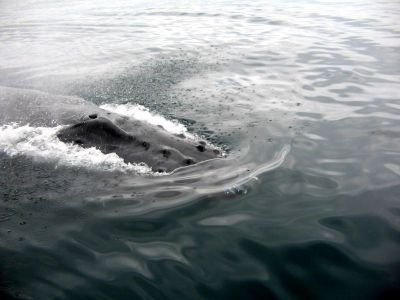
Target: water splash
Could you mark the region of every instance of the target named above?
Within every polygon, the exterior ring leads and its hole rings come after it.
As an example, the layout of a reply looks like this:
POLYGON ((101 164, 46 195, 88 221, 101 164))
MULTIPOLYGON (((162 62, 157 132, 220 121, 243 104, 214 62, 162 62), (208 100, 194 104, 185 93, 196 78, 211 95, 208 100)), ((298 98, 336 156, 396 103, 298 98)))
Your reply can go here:
POLYGON ((53 162, 56 166, 77 167, 86 167, 84 168, 100 171, 112 171, 129 172, 141 174, 147 174, 151 173, 151 169, 143 163, 136 164, 126 163, 116 153, 105 154, 95 148, 83 148, 79 146, 62 142, 57 138, 56 133, 64 126, 48 127, 33 127, 28 124, 21 126, 15 123, 14 124, 4 125, 0 127, 0 150, 11 156, 15 156, 22 155, 30 157, 39 162, 53 162))
POLYGON ((167 131, 174 134, 182 134, 188 138, 195 139, 194 135, 188 132, 187 128, 182 124, 176 121, 169 120, 162 116, 150 111, 149 109, 141 105, 135 104, 104 104, 99 107, 111 112, 126 116, 158 126, 161 126, 167 131))

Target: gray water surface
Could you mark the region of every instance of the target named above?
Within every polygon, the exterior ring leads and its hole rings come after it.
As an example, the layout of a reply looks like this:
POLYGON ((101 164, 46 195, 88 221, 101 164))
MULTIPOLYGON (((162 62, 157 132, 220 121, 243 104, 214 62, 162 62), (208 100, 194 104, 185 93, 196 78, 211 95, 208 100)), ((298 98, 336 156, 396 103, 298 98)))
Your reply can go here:
POLYGON ((12 1, 0 0, 0 85, 82 97, 97 104, 140 104, 169 119, 178 120, 192 132, 227 150, 227 158, 183 169, 166 176, 137 175, 89 169, 85 164, 79 167, 56 166, 50 161, 38 161, 32 156, 0 154, 0 289, 5 297, 20 299, 400 299, 400 97, 400 3, 396 1, 12 1))

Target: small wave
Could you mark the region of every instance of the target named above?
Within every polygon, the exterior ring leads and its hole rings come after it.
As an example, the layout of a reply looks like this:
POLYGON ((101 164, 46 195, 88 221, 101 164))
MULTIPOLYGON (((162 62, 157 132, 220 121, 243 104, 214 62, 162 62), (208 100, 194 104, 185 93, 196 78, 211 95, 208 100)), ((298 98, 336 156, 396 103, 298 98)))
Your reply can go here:
POLYGON ((95 148, 83 148, 79 146, 62 142, 57 138, 56 133, 64 126, 50 127, 32 127, 29 125, 20 126, 18 123, 0 126, 0 150, 11 156, 15 156, 22 155, 30 157, 39 162, 53 162, 56 166, 77 167, 86 167, 84 168, 100 171, 112 171, 129 172, 141 174, 147 174, 152 173, 151 169, 144 163, 135 164, 126 163, 116 153, 105 154, 95 148))
POLYGON ((126 116, 158 126, 159 125, 163 127, 167 131, 173 134, 183 134, 186 138, 196 139, 195 135, 189 133, 186 127, 182 124, 177 121, 169 120, 162 116, 150 111, 149 109, 141 105, 135 104, 104 104, 99 107, 103 109, 115 113, 126 116))

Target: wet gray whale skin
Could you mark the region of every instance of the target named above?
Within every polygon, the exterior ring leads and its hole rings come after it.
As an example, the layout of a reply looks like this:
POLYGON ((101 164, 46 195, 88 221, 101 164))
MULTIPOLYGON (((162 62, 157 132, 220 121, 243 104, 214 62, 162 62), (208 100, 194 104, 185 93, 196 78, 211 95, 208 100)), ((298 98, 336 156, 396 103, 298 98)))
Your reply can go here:
POLYGON ((60 140, 64 142, 77 144, 83 147, 96 147, 104 153, 116 153, 128 163, 137 163, 144 162, 156 172, 169 172, 177 168, 194 164, 202 161, 220 157, 219 150, 209 148, 204 141, 196 142, 189 140, 182 136, 172 134, 161 127, 104 110, 92 103, 78 97, 60 96, 32 90, 4 87, 0 87, 0 124, 7 124, 13 122, 35 126, 45 126, 68 125, 60 130, 57 135, 60 140))

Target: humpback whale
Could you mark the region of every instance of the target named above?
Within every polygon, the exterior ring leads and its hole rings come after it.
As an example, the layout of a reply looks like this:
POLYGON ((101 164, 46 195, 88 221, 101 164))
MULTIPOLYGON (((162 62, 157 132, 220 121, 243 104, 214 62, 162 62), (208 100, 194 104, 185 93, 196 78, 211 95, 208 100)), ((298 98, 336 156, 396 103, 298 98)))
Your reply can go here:
POLYGON ((105 154, 115 153, 127 163, 146 163, 154 172, 169 172, 177 168, 194 164, 221 156, 220 151, 206 142, 189 139, 182 135, 170 133, 162 127, 105 110, 79 97, 55 95, 39 91, 6 87, 0 87, 0 124, 5 124, 13 122, 35 126, 50 126, 65 125, 57 132, 57 138, 66 143, 73 143, 85 148, 95 147, 105 154))

